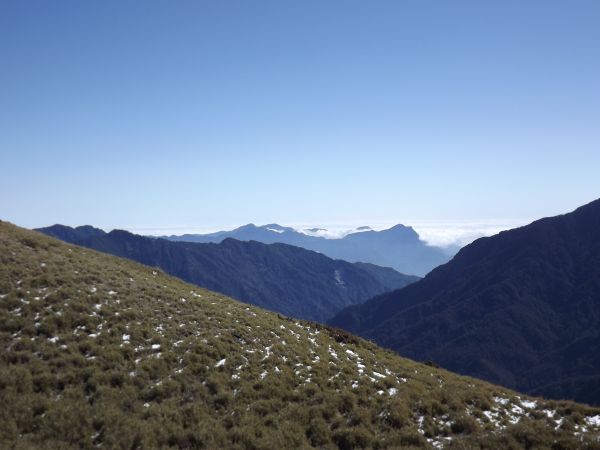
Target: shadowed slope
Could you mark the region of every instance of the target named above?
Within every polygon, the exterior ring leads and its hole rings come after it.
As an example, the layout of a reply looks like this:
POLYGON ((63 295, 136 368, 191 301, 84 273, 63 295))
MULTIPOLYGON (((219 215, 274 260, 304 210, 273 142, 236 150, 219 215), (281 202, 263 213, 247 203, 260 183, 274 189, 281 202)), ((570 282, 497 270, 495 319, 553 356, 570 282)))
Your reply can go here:
POLYGON ((597 200, 569 214, 539 220, 527 226, 480 239, 462 249, 452 261, 436 269, 421 281, 405 288, 373 299, 365 304, 347 309, 334 318, 331 323, 371 339, 404 355, 421 360, 433 360, 451 370, 485 379, 528 392, 559 398, 569 398, 600 404, 600 201, 597 200))
POLYGON ((221 242, 227 238, 233 238, 244 241, 254 240, 265 243, 283 243, 301 247, 322 253, 332 258, 341 259, 352 262, 365 262, 393 268, 403 273, 412 274, 421 276, 427 273, 435 267, 448 261, 450 257, 444 249, 430 246, 420 240, 419 236, 412 228, 400 224, 385 230, 377 231, 364 227, 339 239, 329 239, 319 236, 306 235, 291 228, 273 224, 258 226, 249 224, 230 231, 224 231, 208 234, 191 234, 165 237, 170 240, 205 243, 210 242, 221 242))
POLYGON ((253 241, 249 242, 227 239, 219 244, 202 244, 170 241, 135 235, 125 231, 115 230, 108 233, 89 227, 72 228, 58 225, 37 230, 66 241, 137 261, 144 264, 157 267, 184 280, 258 306, 295 317, 324 322, 345 307, 365 301, 373 296, 405 286, 417 280, 417 277, 404 275, 390 269, 367 264, 353 264, 343 261, 331 259, 323 255, 297 247, 281 244, 268 245, 253 241))

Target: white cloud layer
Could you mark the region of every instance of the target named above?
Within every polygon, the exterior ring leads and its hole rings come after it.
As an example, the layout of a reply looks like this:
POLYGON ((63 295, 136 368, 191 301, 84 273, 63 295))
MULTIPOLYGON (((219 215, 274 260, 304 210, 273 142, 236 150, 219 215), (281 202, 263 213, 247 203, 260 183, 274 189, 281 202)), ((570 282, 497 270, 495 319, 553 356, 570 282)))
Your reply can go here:
POLYGON ((525 225, 531 221, 526 220, 504 220, 500 221, 460 222, 451 222, 447 223, 439 222, 430 222, 416 223, 412 225, 415 230, 424 241, 433 246, 446 247, 455 245, 464 246, 481 237, 494 235, 502 231, 525 225))

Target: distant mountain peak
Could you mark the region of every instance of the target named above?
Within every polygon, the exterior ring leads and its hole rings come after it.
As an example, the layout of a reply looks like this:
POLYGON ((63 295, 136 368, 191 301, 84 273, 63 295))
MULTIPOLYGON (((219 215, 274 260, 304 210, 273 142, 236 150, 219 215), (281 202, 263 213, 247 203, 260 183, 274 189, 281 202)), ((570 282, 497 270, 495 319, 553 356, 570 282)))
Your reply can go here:
POLYGON ((238 227, 231 231, 238 231, 253 230, 259 228, 253 223, 248 223, 248 224, 238 227))
POLYGON ((68 227, 50 227, 39 231, 72 243, 136 260, 200 285, 240 299, 290 316, 325 321, 346 306, 362 302, 371 297, 416 281, 416 277, 404 275, 388 268, 355 264, 333 259, 301 247, 289 245, 275 241, 271 244, 262 243, 259 239, 267 234, 278 235, 260 226, 244 240, 228 236, 218 242, 202 243, 176 242, 137 235, 123 230, 115 230, 98 237, 88 238, 87 233, 68 227), (333 276, 337 270, 345 288, 343 292, 331 288, 333 276))
POLYGON ((315 251, 335 259, 340 259, 352 262, 368 262, 382 266, 391 267, 403 273, 422 276, 435 267, 448 261, 452 255, 450 252, 425 244, 413 228, 400 224, 385 230, 378 231, 365 225, 352 229, 327 229, 320 227, 302 228, 296 229, 273 223, 259 226, 250 223, 230 231, 220 231, 215 233, 166 237, 172 241, 183 241, 201 243, 220 242, 228 236, 243 241, 256 241, 266 243, 283 243, 315 251))
POLYGON ((83 225, 75 228, 75 230, 81 231, 82 232, 99 234, 100 235, 105 234, 104 230, 95 227, 90 225, 83 225))

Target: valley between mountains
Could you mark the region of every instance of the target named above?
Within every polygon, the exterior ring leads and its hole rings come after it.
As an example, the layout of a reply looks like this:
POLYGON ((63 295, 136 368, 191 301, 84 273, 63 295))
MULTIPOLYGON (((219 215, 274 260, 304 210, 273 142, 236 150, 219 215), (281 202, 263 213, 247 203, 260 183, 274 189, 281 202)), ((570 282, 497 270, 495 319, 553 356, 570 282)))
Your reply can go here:
POLYGON ((600 409, 575 403, 534 398, 498 386, 405 359, 374 344, 337 329, 276 314, 178 280, 157 269, 74 245, 0 222, 0 343, 2 350, 0 369, 0 446, 4 448, 223 448, 246 449, 297 448, 472 448, 487 449, 510 448, 594 449, 600 446, 600 409))
POLYGON ((349 263, 345 261, 332 259, 322 254, 302 248, 281 243, 267 244, 255 241, 243 241, 227 238, 219 243, 172 242, 168 240, 136 235, 122 230, 114 230, 108 233, 90 226, 73 228, 59 225, 37 230, 68 242, 134 260, 147 265, 160 268, 166 272, 184 280, 252 304, 293 317, 323 322, 329 319, 346 307, 364 302, 375 296, 407 285, 420 279, 416 276, 404 275, 392 269, 367 263, 349 263))

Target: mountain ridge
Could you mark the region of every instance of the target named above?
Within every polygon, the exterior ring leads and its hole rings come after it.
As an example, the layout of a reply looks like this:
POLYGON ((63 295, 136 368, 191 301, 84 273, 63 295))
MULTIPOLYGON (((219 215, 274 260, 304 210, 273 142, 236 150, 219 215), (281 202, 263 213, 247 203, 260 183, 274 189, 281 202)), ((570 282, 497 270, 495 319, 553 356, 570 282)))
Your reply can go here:
POLYGON ((385 230, 377 231, 365 226, 360 227, 340 238, 327 238, 318 234, 322 229, 306 229, 313 234, 307 234, 289 227, 273 224, 258 226, 251 223, 231 230, 205 234, 191 234, 163 236, 166 240, 204 243, 217 242, 229 237, 245 241, 253 240, 265 243, 283 243, 317 251, 335 259, 341 259, 351 262, 365 262, 393 268, 402 273, 422 276, 435 267, 448 261, 451 257, 452 250, 430 246, 420 240, 418 233, 411 227, 399 224, 385 230))
POLYGON ((364 301, 372 296, 416 281, 417 277, 400 274, 392 269, 335 260, 309 250, 284 244, 265 244, 255 241, 247 242, 226 238, 219 243, 204 243, 176 242, 137 235, 123 230, 113 230, 107 233, 88 226, 77 228, 57 225, 37 230, 71 243, 129 258, 145 264, 158 267, 168 273, 201 286, 286 315, 323 322, 346 306, 364 301))
POLYGON ((600 303, 600 200, 596 200, 567 214, 537 220, 529 225, 479 239, 459 251, 452 261, 435 269, 422 280, 406 288, 378 296, 360 306, 350 307, 331 319, 330 323, 361 335, 418 360, 433 360, 442 366, 458 372, 475 376, 527 392, 600 404, 600 361, 595 355, 600 354, 600 315, 596 312, 600 303), (578 349, 579 361, 570 359, 566 348, 578 349), (586 382, 579 384, 573 380, 579 378, 586 382))

